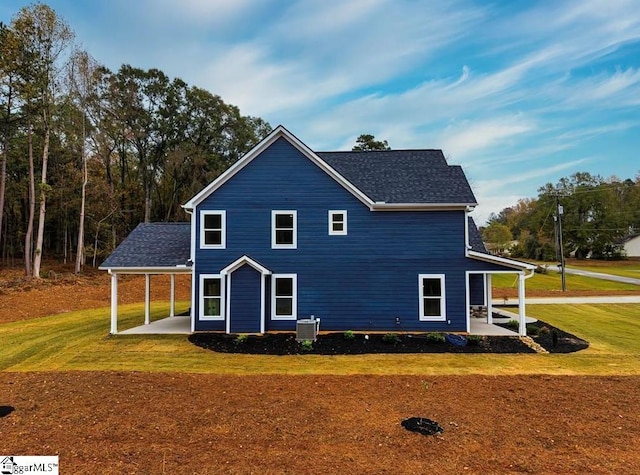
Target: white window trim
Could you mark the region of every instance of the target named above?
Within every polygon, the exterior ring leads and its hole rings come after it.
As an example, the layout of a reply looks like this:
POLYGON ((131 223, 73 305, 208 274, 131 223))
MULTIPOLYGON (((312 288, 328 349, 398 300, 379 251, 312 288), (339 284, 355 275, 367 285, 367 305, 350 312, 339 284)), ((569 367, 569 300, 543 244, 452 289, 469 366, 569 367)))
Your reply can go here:
POLYGON ((419 274, 418 277, 419 305, 419 321, 446 321, 446 297, 445 278, 445 274, 419 274), (435 279, 440 279, 441 283, 440 311, 440 315, 434 316, 424 316, 424 306, 423 283, 424 278, 435 279))
POLYGON ((199 320, 204 321, 223 321, 225 318, 225 276, 220 274, 200 274, 199 297, 199 320), (214 278, 220 279, 221 284, 220 291, 220 316, 212 316, 204 315, 204 279, 213 279, 214 278))
POLYGON ((297 249, 297 210, 272 210, 272 221, 271 225, 272 231, 272 249, 297 249), (293 244, 276 244, 276 216, 280 214, 293 214, 293 244))
POLYGON ((226 210, 200 210, 200 249, 226 249, 226 210), (205 244, 205 228, 204 223, 206 215, 221 215, 221 244, 205 244))
POLYGON ((271 319, 276 321, 281 320, 297 320, 297 274, 273 274, 271 282, 271 319), (292 278, 292 290, 293 294, 292 309, 292 315, 284 316, 280 316, 276 315, 276 278, 292 278))
POLYGON ((347 210, 328 210, 328 235, 347 235, 347 210), (343 216, 343 231, 337 231, 333 229, 334 220, 334 216, 340 214, 343 216))

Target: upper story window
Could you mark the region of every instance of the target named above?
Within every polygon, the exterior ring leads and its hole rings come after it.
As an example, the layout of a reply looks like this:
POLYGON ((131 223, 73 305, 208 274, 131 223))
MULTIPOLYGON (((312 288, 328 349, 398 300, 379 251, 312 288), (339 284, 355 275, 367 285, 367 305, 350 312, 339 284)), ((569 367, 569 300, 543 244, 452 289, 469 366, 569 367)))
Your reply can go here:
POLYGON ((419 274, 418 278, 419 292, 419 319, 422 321, 439 321, 446 320, 445 289, 445 278, 444 274, 419 274))
POLYGON ((282 248, 287 249, 295 249, 297 246, 297 215, 296 211, 286 210, 279 210, 277 211, 272 211, 272 249, 278 249, 282 248))
POLYGON ((224 249, 226 245, 226 211, 218 211, 202 210, 200 216, 200 248, 211 248, 224 249))
POLYGON ((347 210, 329 210, 329 235, 347 235, 347 210))

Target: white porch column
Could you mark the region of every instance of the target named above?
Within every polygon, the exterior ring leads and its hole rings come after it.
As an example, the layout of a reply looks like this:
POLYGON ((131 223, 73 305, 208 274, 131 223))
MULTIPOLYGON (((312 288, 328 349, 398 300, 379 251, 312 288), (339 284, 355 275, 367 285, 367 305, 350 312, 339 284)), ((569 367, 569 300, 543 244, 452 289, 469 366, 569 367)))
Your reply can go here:
POLYGON ((148 325, 150 322, 150 274, 145 274, 145 325, 148 325))
POLYGON ((111 323, 110 334, 117 334, 117 323, 118 301, 118 279, 116 273, 112 273, 111 276, 111 323))
POLYGON ((519 274, 518 288, 519 308, 519 334, 522 336, 526 336, 526 323, 525 300, 525 280, 524 271, 519 274))
POLYGON ((487 323, 491 324, 493 323, 492 316, 492 274, 485 274, 486 284, 486 295, 487 323))
POLYGON ((175 274, 170 274, 170 317, 176 316, 175 315, 175 274))

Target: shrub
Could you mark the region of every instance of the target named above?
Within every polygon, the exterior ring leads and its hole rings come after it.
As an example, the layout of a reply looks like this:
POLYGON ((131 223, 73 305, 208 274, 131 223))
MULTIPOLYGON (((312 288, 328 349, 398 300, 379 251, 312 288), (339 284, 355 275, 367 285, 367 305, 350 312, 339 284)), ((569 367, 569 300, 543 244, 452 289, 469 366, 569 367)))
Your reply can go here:
POLYGON ((311 340, 304 340, 300 342, 301 348, 304 351, 311 351, 313 348, 313 341, 311 340))
POLYGON ((478 346, 482 340, 483 338, 482 336, 478 335, 468 335, 467 338, 467 344, 471 346, 478 346))
POLYGON ((509 320, 505 325, 508 329, 515 331, 517 331, 519 328, 519 323, 517 320, 511 319, 513 320, 509 320))
POLYGON ((355 335, 353 331, 352 330, 348 330, 344 332, 344 338, 347 340, 353 340, 355 337, 355 335))
POLYGON ((550 333, 550 329, 546 326, 543 326, 539 328, 538 333, 542 335, 545 335, 550 333))
POLYGON ((387 343, 397 344, 401 341, 400 336, 396 333, 387 333, 383 335, 382 340, 387 343))
POLYGON ((426 335, 426 339, 428 342, 435 343, 444 343, 446 340, 444 334, 440 333, 429 333, 427 334, 426 335))
POLYGON ((537 326, 532 325, 528 325, 527 328, 527 334, 531 336, 535 336, 539 334, 540 330, 537 326))
POLYGON ((248 335, 246 334, 238 334, 235 339, 235 342, 239 344, 241 344, 246 343, 248 339, 248 335))

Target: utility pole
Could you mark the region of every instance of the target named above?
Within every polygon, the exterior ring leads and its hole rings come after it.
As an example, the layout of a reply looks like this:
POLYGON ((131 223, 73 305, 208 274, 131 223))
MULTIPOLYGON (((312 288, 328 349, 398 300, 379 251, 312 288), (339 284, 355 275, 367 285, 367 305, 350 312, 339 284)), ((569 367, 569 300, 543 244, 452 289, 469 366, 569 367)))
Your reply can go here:
POLYGON ((562 283, 562 291, 566 292, 565 262, 563 249, 562 222, 563 208, 559 201, 559 196, 556 195, 557 214, 558 226, 558 235, 559 247, 560 263, 562 283))

